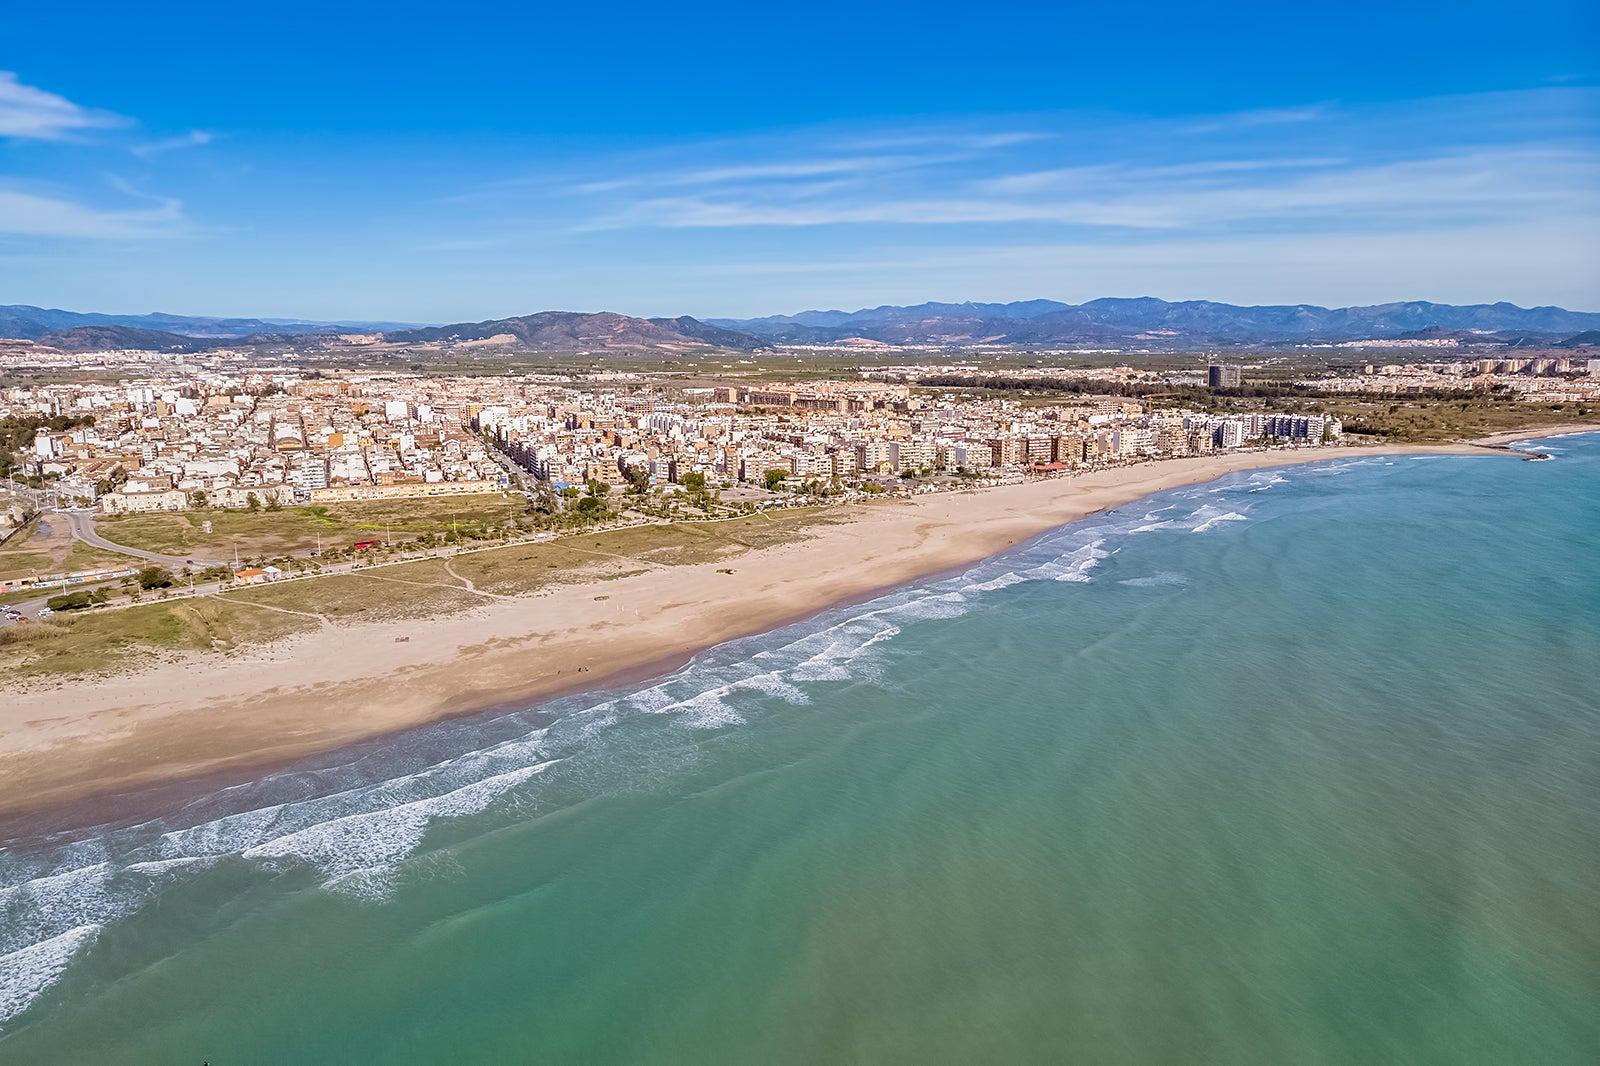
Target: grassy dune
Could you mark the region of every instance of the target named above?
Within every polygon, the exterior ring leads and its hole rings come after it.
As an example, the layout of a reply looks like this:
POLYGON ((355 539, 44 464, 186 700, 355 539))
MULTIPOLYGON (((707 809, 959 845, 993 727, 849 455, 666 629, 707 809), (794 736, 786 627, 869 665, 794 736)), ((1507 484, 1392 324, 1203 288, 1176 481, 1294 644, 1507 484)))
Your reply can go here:
MULTIPOLYGON (((0 626, 0 674, 19 681, 81 676, 135 669, 152 657, 178 652, 224 653, 335 625, 451 615, 480 607, 500 596, 524 594, 548 588, 611 579, 653 568, 737 559, 749 551, 802 538, 807 527, 845 520, 837 511, 808 509, 722 521, 636 527, 563 537, 554 541, 484 550, 445 560, 433 559, 376 568, 356 574, 327 576, 233 590, 217 596, 163 600, 121 609, 61 613, 47 621, 0 626)), ((277 519, 289 512, 251 516, 277 519)))
POLYGON ((231 554, 236 545, 242 555, 252 556, 297 553, 317 548, 319 535, 324 547, 345 546, 359 540, 388 535, 399 541, 451 532, 454 525, 467 535, 484 527, 504 527, 511 517, 526 511, 522 497, 497 493, 438 499, 415 499, 283 508, 279 510, 199 510, 169 514, 115 516, 97 519, 96 530, 111 541, 140 549, 181 556, 204 552, 214 557, 231 554), (205 521, 212 522, 213 533, 202 532, 205 521))

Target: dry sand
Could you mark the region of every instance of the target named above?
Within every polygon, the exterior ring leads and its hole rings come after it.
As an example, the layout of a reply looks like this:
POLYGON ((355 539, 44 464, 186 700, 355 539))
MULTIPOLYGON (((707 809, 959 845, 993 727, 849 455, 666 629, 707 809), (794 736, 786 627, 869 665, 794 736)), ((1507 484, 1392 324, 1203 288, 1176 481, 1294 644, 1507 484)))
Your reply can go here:
POLYGON ((239 777, 316 752, 453 715, 666 670, 701 649, 807 617, 832 605, 975 562, 1064 523, 1172 487, 1207 481, 1229 472, 1356 456, 1450 452, 1485 454, 1479 447, 1451 446, 1255 452, 1165 461, 965 493, 944 493, 851 506, 848 522, 822 526, 804 538, 727 561, 676 567, 499 602, 455 616, 350 626, 290 639, 251 654, 195 655, 126 676, 21 693, 0 707, 0 816, 184 778, 231 773, 239 777))

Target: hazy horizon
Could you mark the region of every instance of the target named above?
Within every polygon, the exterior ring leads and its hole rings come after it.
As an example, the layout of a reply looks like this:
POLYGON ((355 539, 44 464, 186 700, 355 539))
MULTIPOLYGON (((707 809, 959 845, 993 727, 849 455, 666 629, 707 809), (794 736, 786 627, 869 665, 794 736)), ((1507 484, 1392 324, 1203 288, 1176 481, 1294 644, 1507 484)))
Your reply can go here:
MULTIPOLYGON (((692 310, 647 314, 613 306, 573 307, 541 307, 466 318, 419 320, 341 314, 321 319, 303 315, 177 310, 161 307, 144 309, 88 308, 41 304, 14 304, 1 306, 34 306, 48 311, 126 317, 162 315, 201 319, 255 319, 267 322, 317 324, 373 324, 417 326, 437 326, 458 323, 492 321, 550 313, 594 314, 611 313, 636 318, 691 317, 701 321, 751 321, 772 317, 793 317, 806 314, 859 313, 885 307, 912 307, 924 305, 1005 304, 1053 301, 1075 306, 1102 300, 1162 299, 1170 303, 1195 302, 1223 304, 1244 307, 1285 306, 1313 306, 1333 310, 1345 307, 1380 306, 1422 302, 1448 306, 1464 306, 1445 301, 1411 297, 1365 304, 1321 304, 1305 300, 1268 304, 1241 304, 1198 297, 1187 300, 1171 300, 1143 292, 1137 296, 1110 294, 1072 301, 1046 296, 1031 296, 994 300, 956 299, 923 299, 900 304, 875 303, 828 307, 816 306, 741 315, 700 314, 692 310)), ((1510 303, 1525 310, 1549 306, 1576 313, 1600 314, 1600 307, 1573 307, 1550 303, 1518 304, 1514 301, 1477 301, 1484 305, 1510 303)))

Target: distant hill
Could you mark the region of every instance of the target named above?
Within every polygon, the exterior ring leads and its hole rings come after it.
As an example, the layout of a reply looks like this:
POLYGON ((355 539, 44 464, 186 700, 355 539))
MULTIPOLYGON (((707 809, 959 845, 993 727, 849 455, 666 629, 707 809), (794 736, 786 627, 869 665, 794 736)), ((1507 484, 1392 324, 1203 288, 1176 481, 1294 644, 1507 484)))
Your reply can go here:
POLYGON ((1600 329, 1600 313, 1576 312, 1550 306, 1523 308, 1509 303, 1452 305, 1418 301, 1338 308, 1304 304, 1244 306, 1206 301, 1173 302, 1147 297, 1098 299, 1077 305, 1042 299, 1007 303, 929 303, 856 310, 818 310, 752 319, 638 318, 611 312, 588 313, 552 311, 500 319, 435 326, 366 322, 317 323, 294 320, 189 317, 156 313, 131 316, 88 314, 20 305, 0 306, 0 338, 28 339, 75 351, 104 347, 196 350, 231 343, 313 343, 320 337, 346 332, 381 333, 387 342, 406 345, 478 341, 507 336, 514 347, 536 351, 678 348, 704 345, 744 351, 780 343, 823 344, 858 338, 907 346, 962 347, 982 344, 1168 350, 1355 341, 1455 338, 1464 344, 1504 344, 1516 347, 1583 344, 1600 329))
POLYGON ((242 338, 258 334, 300 335, 348 332, 375 332, 413 327, 414 323, 378 322, 314 322, 295 320, 185 316, 160 313, 121 315, 75 312, 24 305, 0 305, 0 337, 37 340, 45 334, 87 326, 110 326, 159 331, 195 338, 242 338))
POLYGON ((207 339, 180 335, 163 331, 119 326, 102 326, 83 326, 47 332, 33 338, 37 343, 65 351, 80 352, 115 350, 165 351, 192 352, 211 347, 213 342, 207 339))
POLYGON ((707 323, 688 316, 682 316, 674 319, 656 318, 647 320, 652 324, 717 347, 748 349, 759 346, 764 343, 749 333, 707 323))
POLYGON ((1600 346, 1600 329, 1591 329, 1565 339, 1558 344, 1559 347, 1587 347, 1600 346))
POLYGON ((750 348, 762 343, 750 334, 706 324, 689 317, 674 319, 641 319, 610 312, 588 313, 548 311, 526 316, 409 330, 386 332, 385 340, 402 344, 481 340, 508 335, 527 348, 549 351, 606 348, 629 348, 712 344, 719 347, 750 348))
POLYGON ((1507 303, 1459 306, 1418 301, 1332 309, 1314 305, 1241 306, 1207 301, 1172 302, 1147 297, 1128 299, 1098 299, 1077 306, 1044 299, 1004 304, 969 303, 879 307, 854 311, 814 311, 752 319, 710 319, 711 324, 752 333, 776 342, 815 343, 858 337, 900 344, 1063 344, 1116 342, 1120 346, 1146 341, 1152 346, 1172 346, 1397 338, 1429 329, 1550 335, 1550 340, 1579 330, 1600 328, 1600 313, 1575 312, 1556 307, 1523 308, 1507 303))

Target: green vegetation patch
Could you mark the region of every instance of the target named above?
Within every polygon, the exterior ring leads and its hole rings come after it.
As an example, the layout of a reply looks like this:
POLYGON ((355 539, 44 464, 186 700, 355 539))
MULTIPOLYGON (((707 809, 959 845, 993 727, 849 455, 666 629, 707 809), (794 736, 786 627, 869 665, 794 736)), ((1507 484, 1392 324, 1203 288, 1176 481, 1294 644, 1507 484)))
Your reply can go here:
POLYGON ((522 497, 497 493, 434 499, 411 499, 252 510, 197 509, 182 513, 106 517, 96 520, 97 531, 108 540, 139 549, 177 556, 230 557, 235 547, 245 556, 282 554, 348 547, 356 541, 375 538, 401 541, 437 535, 472 537, 509 524, 526 509, 522 497), (211 521, 213 532, 204 533, 205 521, 211 521))
MULTIPOLYGON (((805 536, 808 529, 846 519, 838 511, 815 508, 728 520, 633 527, 565 537, 544 544, 525 544, 377 568, 356 574, 319 577, 237 589, 215 596, 161 600, 124 609, 95 609, 93 592, 74 592, 70 609, 47 620, 0 627, 0 673, 15 679, 62 677, 136 669, 154 657, 175 652, 220 652, 321 630, 323 626, 452 615, 484 605, 488 598, 466 589, 456 574, 492 594, 526 593, 548 586, 621 578, 654 567, 718 561, 805 536), (87 607, 76 602, 81 595, 91 601, 87 607)), ((164 589, 144 592, 147 597, 164 595, 164 589)))
POLYGON ((808 508, 720 521, 684 522, 604 530, 589 534, 563 537, 543 544, 519 545, 461 556, 451 561, 454 569, 486 591, 504 595, 526 593, 552 585, 575 583, 637 570, 640 562, 658 566, 689 565, 726 559, 778 543, 792 543, 809 528, 846 520, 838 512, 820 508, 808 508))
POLYGON ((485 600, 458 587, 453 588, 415 583, 394 573, 404 567, 382 568, 382 577, 361 574, 333 576, 261 586, 226 593, 220 598, 240 604, 253 604, 321 616, 332 622, 370 622, 456 613, 481 606, 485 600))
POLYGON ((53 572, 53 557, 44 553, 9 552, 0 552, 0 578, 10 578, 25 577, 40 573, 53 572))
POLYGON ((1392 397, 1310 401, 1303 409, 1315 413, 1334 414, 1342 420, 1346 433, 1365 434, 1408 443, 1423 443, 1473 439, 1489 435, 1555 424, 1600 424, 1600 410, 1588 404, 1558 403, 1534 403, 1516 399, 1487 397, 1452 401, 1421 401, 1392 397))
POLYGON ((17 679, 96 674, 136 669, 162 653, 189 651, 224 651, 238 646, 260 644, 318 627, 315 620, 231 604, 222 598, 211 597, 143 605, 121 610, 77 611, 45 621, 13 624, 0 629, 0 670, 17 679))

